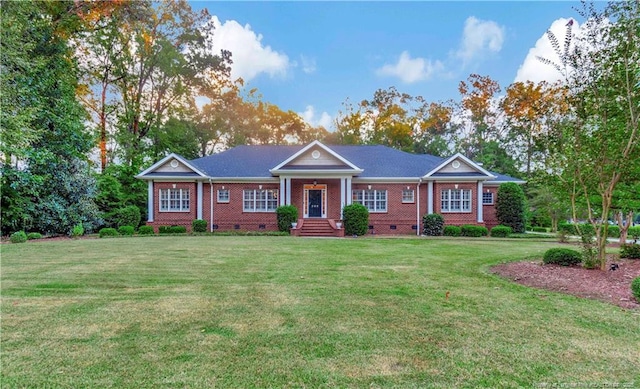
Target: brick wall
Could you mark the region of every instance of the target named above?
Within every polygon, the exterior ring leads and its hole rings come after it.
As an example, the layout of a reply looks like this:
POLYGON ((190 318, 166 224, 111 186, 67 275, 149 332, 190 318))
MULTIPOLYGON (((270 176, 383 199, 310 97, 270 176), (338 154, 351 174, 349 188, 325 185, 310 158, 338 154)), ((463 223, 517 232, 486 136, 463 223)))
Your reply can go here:
POLYGON ((495 203, 497 199, 497 187, 486 187, 482 188, 485 193, 488 189, 493 194, 493 198, 494 202, 492 205, 483 205, 483 218, 485 225, 489 230, 493 227, 498 225, 499 223, 497 219, 496 212, 495 203))
MULTIPOLYGON (((462 183, 458 184, 458 190, 463 189, 471 189, 471 208, 470 212, 443 212, 441 208, 441 191, 449 189, 455 190, 455 183, 441 183, 436 182, 433 186, 433 192, 434 203, 433 208, 434 212, 442 215, 445 221, 445 225, 462 225, 466 224, 483 225, 483 223, 477 223, 477 183, 462 183)), ((483 217, 484 215, 484 207, 483 209, 483 217)))
POLYGON ((192 222, 196 219, 197 211, 197 186, 195 182, 179 182, 175 183, 155 182, 153 191, 154 195, 154 209, 153 222, 147 222, 147 224, 153 226, 155 231, 158 232, 158 226, 185 226, 189 232, 191 230, 192 222), (160 202, 159 189, 174 189, 174 184, 176 189, 189 190, 189 195, 190 203, 188 212, 180 211, 160 211, 160 202))
MULTIPOLYGON (((213 225, 217 226, 217 230, 232 230, 236 229, 243 230, 259 231, 263 230, 278 231, 276 211, 270 212, 243 212, 243 190, 259 190, 259 185, 262 185, 262 190, 272 189, 279 190, 279 183, 217 183, 213 185, 213 199, 214 203, 213 218, 213 225), (219 203, 217 200, 217 190, 224 188, 229 190, 229 203, 219 203)), ((203 213, 204 218, 209 219, 210 208, 204 208, 203 213)))
POLYGON ((416 234, 421 228, 421 217, 426 211, 426 190, 423 184, 420 188, 420 223, 418 223, 416 202, 418 199, 418 194, 416 191, 416 183, 392 183, 394 184, 352 184, 352 190, 367 190, 370 185, 372 190, 387 190, 387 212, 371 212, 369 216, 370 233, 375 234, 388 235, 411 234, 416 234), (414 192, 414 202, 410 203, 402 203, 402 192, 408 185, 414 192))

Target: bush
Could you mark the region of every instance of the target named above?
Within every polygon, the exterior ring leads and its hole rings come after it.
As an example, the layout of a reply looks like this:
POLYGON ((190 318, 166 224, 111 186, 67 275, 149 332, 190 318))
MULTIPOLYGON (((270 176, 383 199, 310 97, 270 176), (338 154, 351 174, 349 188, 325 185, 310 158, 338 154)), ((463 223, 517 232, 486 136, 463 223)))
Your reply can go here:
POLYGON ((574 250, 565 248, 553 248, 546 251, 543 257, 543 262, 546 264, 556 264, 564 266, 569 266, 576 265, 582 262, 582 257, 580 253, 574 250))
POLYGON ((141 219, 141 215, 140 210, 137 206, 131 205, 115 210, 112 214, 110 218, 111 223, 116 227, 119 227, 127 225, 128 226, 138 227, 140 223, 141 219))
POLYGON ((639 240, 640 238, 640 226, 635 226, 633 227, 629 227, 628 232, 628 238, 634 239, 635 240, 639 240))
POLYGON ((154 233, 154 229, 152 226, 146 225, 142 225, 144 226, 140 226, 138 231, 139 235, 153 235, 154 233))
POLYGON ((513 232, 517 233, 521 233, 525 232, 525 215, 526 211, 524 191, 520 185, 512 182, 500 184, 497 194, 496 206, 495 204, 497 218, 500 224, 511 227, 513 232))
POLYGON ((620 230, 619 226, 608 226, 607 233, 607 238, 620 238, 620 230))
POLYGON ((511 227, 500 225, 496 226, 491 229, 491 237, 508 237, 512 232, 512 231, 511 227))
POLYGON ((297 222, 298 218, 298 210, 295 206, 291 205, 285 205, 277 208, 276 211, 277 219, 277 223, 279 231, 284 232, 290 232, 291 226, 292 223, 297 222))
POLYGON ((28 240, 27 235, 24 231, 16 231, 18 232, 14 232, 10 237, 10 241, 13 243, 23 243, 27 241, 28 240))
POLYGON ((423 216, 423 233, 428 236, 439 236, 443 235, 444 229, 444 220, 443 216, 439 214, 434 213, 432 214, 427 214, 423 216))
POLYGON ((577 235, 576 229, 574 224, 569 223, 565 222, 560 222, 558 225, 558 231, 559 233, 563 233, 566 235, 577 235))
POLYGON ((31 232, 27 234, 27 239, 30 240, 42 239, 43 235, 37 232, 31 232))
POLYGON ((486 236, 488 235, 488 231, 486 227, 474 225, 463 225, 461 228, 461 235, 467 237, 479 237, 486 236))
POLYGON ((173 234, 182 234, 187 232, 187 230, 185 226, 172 226, 169 228, 169 232, 173 234))
POLYGON ((536 227, 538 226, 532 228, 533 233, 534 232, 543 233, 547 233, 548 231, 546 227, 536 227))
POLYGON ((101 238, 110 237, 119 236, 119 234, 117 230, 113 228, 102 228, 99 232, 99 237, 101 238))
POLYGON ((118 228, 119 235, 120 234, 126 236, 131 236, 133 235, 135 231, 134 227, 130 226, 122 226, 118 228))
POLYGON ((83 235, 85 231, 83 226, 82 223, 78 223, 72 228, 71 232, 71 236, 75 238, 75 237, 79 237, 83 235))
POLYGON ((443 235, 446 236, 450 236, 457 237, 461 235, 461 228, 458 226, 445 226, 444 228, 443 235))
POLYGON ((640 302, 640 277, 637 277, 632 281, 631 286, 632 293, 638 302, 640 302))
POLYGON ((623 244, 620 248, 620 258, 639 259, 640 259, 640 244, 623 244))
POLYGON ((352 204, 344 207, 343 210, 343 220, 345 232, 345 235, 366 235, 367 231, 368 231, 369 215, 367 208, 360 204, 352 204))
POLYGON ((196 232, 201 233, 207 232, 207 220, 197 219, 192 221, 192 232, 196 232))
POLYGON ((171 233, 171 226, 159 226, 158 229, 159 234, 167 234, 171 233))

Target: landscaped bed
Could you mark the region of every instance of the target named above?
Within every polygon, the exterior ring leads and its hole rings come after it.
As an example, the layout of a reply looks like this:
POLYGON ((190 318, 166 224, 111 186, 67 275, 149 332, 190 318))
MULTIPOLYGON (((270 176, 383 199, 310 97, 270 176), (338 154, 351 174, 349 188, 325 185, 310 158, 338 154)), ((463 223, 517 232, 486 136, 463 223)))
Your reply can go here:
POLYGON ((170 236, 109 239, 74 240, 2 245, 2 362, 1 381, 3 387, 116 387, 121 388, 196 387, 526 387, 568 383, 635 387, 640 380, 640 312, 595 300, 530 288, 490 273, 492 265, 524 260, 539 262, 545 250, 559 244, 532 240, 383 238, 331 239, 302 239, 283 237, 170 236))

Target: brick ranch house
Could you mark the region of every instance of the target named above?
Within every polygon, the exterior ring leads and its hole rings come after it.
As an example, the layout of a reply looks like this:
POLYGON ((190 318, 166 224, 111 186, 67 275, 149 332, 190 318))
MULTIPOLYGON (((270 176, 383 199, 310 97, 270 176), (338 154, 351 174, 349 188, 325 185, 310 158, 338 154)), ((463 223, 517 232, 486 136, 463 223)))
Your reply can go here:
POLYGON ((155 227, 166 225, 181 225, 190 230, 193 219, 206 219, 209 230, 277 230, 276 207, 283 205, 295 205, 299 213, 298 226, 291 231, 295 235, 319 235, 344 236, 343 229, 339 228, 342 207, 354 203, 361 203, 369 209, 369 233, 374 234, 420 234, 423 214, 441 213, 448 225, 476 224, 490 228, 498 224, 494 205, 498 186, 505 182, 525 183, 520 180, 485 170, 478 164, 458 153, 447 159, 429 155, 412 154, 383 146, 324 145, 318 140, 304 146, 239 146, 218 154, 188 161, 177 154, 170 154, 135 177, 148 182, 148 224, 155 227))

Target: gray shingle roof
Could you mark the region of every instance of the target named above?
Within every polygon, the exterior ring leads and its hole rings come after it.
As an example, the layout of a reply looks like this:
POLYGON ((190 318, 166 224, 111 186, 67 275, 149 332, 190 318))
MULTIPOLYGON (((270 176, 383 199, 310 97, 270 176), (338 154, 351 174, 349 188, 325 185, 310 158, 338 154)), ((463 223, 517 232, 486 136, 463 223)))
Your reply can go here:
MULTIPOLYGON (((446 160, 437 156, 422 154, 412 154, 381 145, 333 145, 328 147, 364 171, 357 177, 364 178, 422 177, 446 160)), ((303 145, 289 146, 275 146, 271 145, 257 146, 248 146, 242 145, 220 153, 190 161, 191 164, 210 176, 216 178, 246 178, 273 177, 269 171, 302 149, 303 145)), ((519 180, 492 172, 503 181, 519 181, 519 180)))

